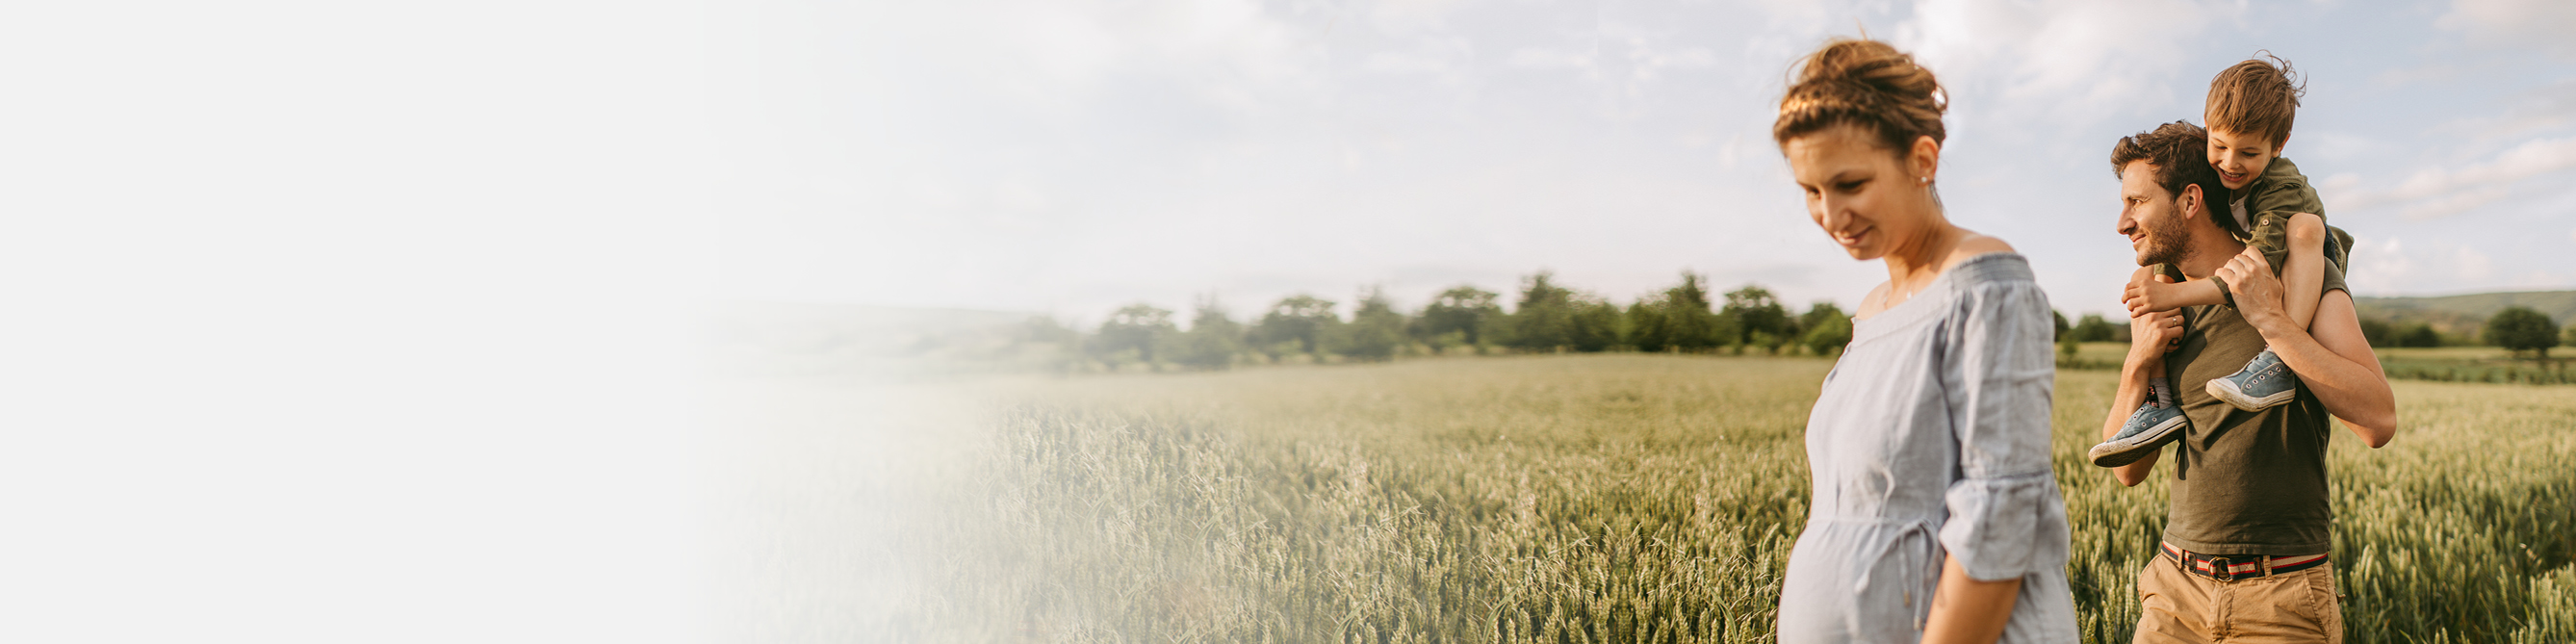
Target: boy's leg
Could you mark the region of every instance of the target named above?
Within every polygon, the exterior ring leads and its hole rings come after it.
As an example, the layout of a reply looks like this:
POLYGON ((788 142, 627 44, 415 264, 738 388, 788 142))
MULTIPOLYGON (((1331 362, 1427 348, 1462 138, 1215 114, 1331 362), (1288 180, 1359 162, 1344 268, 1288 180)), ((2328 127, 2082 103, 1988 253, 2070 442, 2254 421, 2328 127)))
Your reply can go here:
POLYGON ((2177 438, 2188 430, 2188 420, 2178 407, 2176 395, 2169 381, 2164 365, 2159 363, 2145 368, 2149 381, 2149 390, 2143 402, 2128 418, 2117 433, 2088 450, 2087 457, 2095 466, 2111 468, 2128 465, 2157 452, 2164 444, 2177 438))
POLYGON ((2321 218, 2314 214, 2300 213, 2287 220, 2287 254, 2279 273, 2284 289, 2284 304, 2287 314, 2297 326, 2304 329, 2311 325, 2322 296, 2325 260, 2324 249, 2327 239, 2327 232, 2321 218))
MULTIPOLYGON (((2282 281, 2285 312, 2300 329, 2311 325, 2321 300, 2326 268, 2325 247, 2329 234, 2320 216, 2301 212, 2284 221, 2267 216, 2251 237, 2282 281)), ((2206 382, 2205 391, 2245 411, 2258 411, 2291 400, 2295 395, 2297 376, 2268 347, 2234 374, 2206 382)))

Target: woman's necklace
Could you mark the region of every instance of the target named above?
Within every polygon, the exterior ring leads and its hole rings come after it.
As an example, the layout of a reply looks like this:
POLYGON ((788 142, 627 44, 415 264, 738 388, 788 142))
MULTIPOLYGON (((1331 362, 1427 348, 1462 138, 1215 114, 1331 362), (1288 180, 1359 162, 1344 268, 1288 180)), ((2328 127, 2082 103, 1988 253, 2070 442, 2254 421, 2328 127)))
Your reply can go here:
MULTIPOLYGON (((1921 277, 1911 289, 1906 289, 1901 280, 1891 279, 1887 296, 1882 302, 1882 309, 1891 307, 1910 300, 1913 296, 1917 295, 1932 282, 1936 280, 1941 271, 1938 266, 1947 262, 1942 259, 1935 259, 1917 265, 1936 267, 1921 277)), ((1932 258, 1946 258, 1949 254, 1948 248, 1956 248, 1957 239, 1943 239, 1934 246, 1946 248, 1941 252, 1931 254, 1932 258)))

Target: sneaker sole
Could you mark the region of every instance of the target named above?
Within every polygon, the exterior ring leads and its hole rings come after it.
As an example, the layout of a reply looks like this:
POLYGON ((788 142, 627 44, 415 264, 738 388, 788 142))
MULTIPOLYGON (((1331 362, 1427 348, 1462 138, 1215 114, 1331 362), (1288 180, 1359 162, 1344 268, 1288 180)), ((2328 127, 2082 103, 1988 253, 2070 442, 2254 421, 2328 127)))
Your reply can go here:
POLYGON ((2117 467, 2127 465, 2156 452, 2169 439, 2179 434, 2179 430, 2187 424, 2186 416, 2178 415, 2124 440, 2105 441, 2088 450, 2088 458, 2099 467, 2117 467))
POLYGON ((2228 403, 2239 410, 2251 412, 2258 411, 2286 402, 2295 397, 2295 387, 2264 397, 2255 397, 2247 395, 2230 380, 2222 379, 2214 379, 2207 382, 2204 388, 2207 393, 2228 403))

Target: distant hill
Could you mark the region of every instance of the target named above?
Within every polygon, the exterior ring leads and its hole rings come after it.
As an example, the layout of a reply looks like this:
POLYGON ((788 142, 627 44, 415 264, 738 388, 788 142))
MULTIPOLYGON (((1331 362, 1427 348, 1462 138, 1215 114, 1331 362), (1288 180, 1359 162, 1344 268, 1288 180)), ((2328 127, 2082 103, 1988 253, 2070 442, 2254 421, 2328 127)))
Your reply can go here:
POLYGON ((2528 307, 2543 313, 2562 326, 2576 321, 2576 291, 2534 291, 2528 292, 2485 293, 2432 297, 2359 297, 2354 299, 2360 317, 2381 319, 2400 324, 2427 323, 2444 332, 2472 337, 2491 315, 2510 306, 2528 307))

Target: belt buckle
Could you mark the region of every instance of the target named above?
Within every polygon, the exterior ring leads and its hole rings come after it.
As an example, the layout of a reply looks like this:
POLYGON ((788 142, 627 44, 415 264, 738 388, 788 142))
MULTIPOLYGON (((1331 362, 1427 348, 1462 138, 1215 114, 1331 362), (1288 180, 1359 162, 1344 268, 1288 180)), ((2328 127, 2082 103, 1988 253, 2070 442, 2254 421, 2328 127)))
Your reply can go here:
POLYGON ((2225 582, 2232 582, 2235 578, 2229 560, 2223 556, 2216 556, 2208 559, 2211 569, 2211 576, 2215 579, 2225 582))

